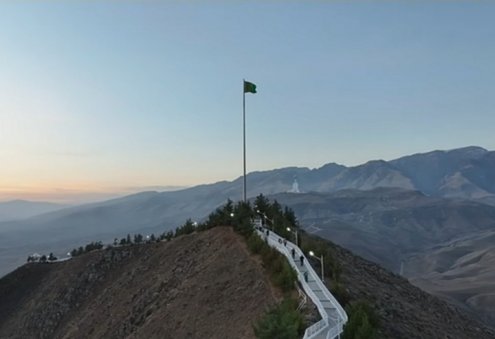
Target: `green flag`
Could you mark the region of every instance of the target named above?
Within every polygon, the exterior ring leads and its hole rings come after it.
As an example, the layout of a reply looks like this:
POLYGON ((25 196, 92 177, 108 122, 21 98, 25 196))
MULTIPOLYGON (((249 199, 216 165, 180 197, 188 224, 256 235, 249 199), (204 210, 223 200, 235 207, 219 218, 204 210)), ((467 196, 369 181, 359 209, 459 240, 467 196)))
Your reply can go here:
POLYGON ((256 90, 256 85, 250 82, 244 81, 244 93, 257 93, 256 90))

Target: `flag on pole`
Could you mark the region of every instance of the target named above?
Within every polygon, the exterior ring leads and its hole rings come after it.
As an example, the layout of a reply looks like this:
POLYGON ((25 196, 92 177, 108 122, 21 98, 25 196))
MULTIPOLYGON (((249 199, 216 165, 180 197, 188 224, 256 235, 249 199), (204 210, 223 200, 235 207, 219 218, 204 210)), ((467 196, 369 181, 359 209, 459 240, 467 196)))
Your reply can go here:
POLYGON ((256 85, 250 82, 244 81, 244 93, 257 93, 256 90, 256 85))

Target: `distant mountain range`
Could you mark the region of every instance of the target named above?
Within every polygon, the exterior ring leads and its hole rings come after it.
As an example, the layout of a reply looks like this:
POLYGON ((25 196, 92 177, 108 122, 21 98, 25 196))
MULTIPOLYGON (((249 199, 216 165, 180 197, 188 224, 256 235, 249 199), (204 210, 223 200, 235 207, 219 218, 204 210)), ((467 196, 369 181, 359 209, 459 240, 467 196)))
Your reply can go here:
POLYGON ((20 200, 11 200, 13 201, 0 202, 0 222, 23 219, 26 219, 37 215, 55 211, 70 206, 68 205, 51 203, 49 202, 40 202, 20 200))
POLYGON ((474 146, 448 151, 436 151, 403 157, 392 161, 374 160, 358 166, 348 167, 332 163, 325 165, 320 168, 311 170, 306 168, 288 168, 264 172, 254 172, 248 177, 252 194, 260 192, 272 193, 289 191, 293 180, 296 177, 301 190, 305 192, 333 192, 344 189, 368 190, 379 187, 394 187, 420 191, 427 195, 442 197, 450 197, 472 199, 486 199, 495 197, 495 152, 474 146))
MULTIPOLYGON (((478 253, 480 246, 469 247, 461 241, 482 237, 495 229, 495 152, 472 146, 448 151, 437 151, 407 156, 392 161, 374 160, 353 168, 331 163, 316 169, 292 167, 260 172, 253 172, 248 175, 248 196, 253 197, 261 193, 273 197, 294 208, 303 226, 395 271, 399 273, 401 265, 407 277, 421 279, 444 279, 428 275, 439 266, 418 264, 425 260, 425 252, 441 259, 447 252, 452 264, 443 271, 456 270, 456 265, 469 259, 469 253, 478 253), (443 251, 443 247, 454 243, 471 251, 443 251), (303 194, 280 194, 290 191, 295 178, 303 194)), ((24 262, 27 255, 36 252, 53 252, 60 256, 72 248, 94 240, 112 241, 114 237, 122 237, 129 233, 158 233, 175 228, 189 218, 200 220, 228 199, 239 200, 242 195, 242 177, 232 181, 226 181, 169 192, 144 192, 103 202, 67 208, 27 219, 0 223, 0 276, 24 262)), ((486 305, 487 297, 477 289, 469 297, 479 296, 472 305, 486 305)), ((484 241, 473 240, 473 244, 484 244, 484 241)), ((459 302, 466 306, 464 295, 459 302)))
MULTIPOLYGON (((230 182, 225 181, 169 192, 144 192, 99 203, 90 204, 68 208, 28 219, 0 223, 0 274, 12 269, 20 263, 19 252, 23 257, 33 251, 60 249, 64 251, 81 242, 99 239, 110 241, 115 237, 120 237, 131 232, 161 232, 174 228, 189 218, 200 219, 228 199, 239 200, 242 194, 242 177, 230 182)), ((392 187, 417 190, 429 195, 440 197, 453 197, 475 199, 489 203, 495 199, 495 152, 478 147, 467 147, 449 151, 436 151, 408 156, 388 162, 380 160, 353 167, 347 167, 331 163, 316 169, 292 167, 260 172, 253 172, 248 175, 248 196, 253 197, 261 193, 267 195, 290 191, 295 177, 301 190, 307 192, 334 192, 345 189, 367 190, 379 187, 392 187)))
POLYGON ((395 188, 377 188, 369 191, 351 190, 344 190, 332 193, 314 193, 300 194, 284 193, 271 196, 282 204, 291 207, 303 225, 311 232, 330 239, 364 257, 379 263, 392 271, 399 272, 401 263, 409 255, 435 247, 439 244, 466 237, 482 231, 495 230, 495 207, 474 201, 429 197, 420 192, 395 188))

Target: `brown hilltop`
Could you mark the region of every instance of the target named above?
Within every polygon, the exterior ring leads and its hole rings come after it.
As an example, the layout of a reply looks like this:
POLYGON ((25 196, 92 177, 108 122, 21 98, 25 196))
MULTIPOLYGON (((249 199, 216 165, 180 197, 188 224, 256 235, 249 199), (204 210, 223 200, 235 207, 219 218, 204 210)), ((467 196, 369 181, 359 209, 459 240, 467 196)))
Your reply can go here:
MULTIPOLYGON (((51 264, 28 264, 0 279, 0 338, 254 338, 252 324, 271 305, 282 299, 279 291, 273 288, 258 258, 248 252, 244 239, 225 226, 180 237, 168 242, 128 246, 91 252, 68 261, 51 264)), ((341 282, 351 301, 367 300, 380 320, 379 338, 458 339, 486 339, 495 338, 494 332, 447 303, 412 286, 408 281, 325 240, 300 234, 304 245, 311 238, 330 247, 335 259, 342 267, 341 282)))
POLYGON ((31 264, 23 266, 0 280, 0 338, 254 338, 252 324, 266 309, 278 299, 278 292, 273 289, 259 262, 250 255, 242 238, 229 228, 219 227, 208 231, 184 236, 171 241, 147 245, 129 246, 92 252, 69 261, 52 264, 31 264))

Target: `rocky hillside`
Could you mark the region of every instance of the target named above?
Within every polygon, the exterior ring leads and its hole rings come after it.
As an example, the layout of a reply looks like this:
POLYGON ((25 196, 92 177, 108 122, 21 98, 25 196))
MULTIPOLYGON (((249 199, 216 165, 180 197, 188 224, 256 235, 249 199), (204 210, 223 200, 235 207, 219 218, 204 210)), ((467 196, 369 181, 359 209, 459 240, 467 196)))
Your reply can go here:
MULTIPOLYGON (((380 326, 380 333, 379 338, 399 339, 403 338, 412 339, 439 339, 450 338, 454 339, 495 338, 495 332, 469 316, 460 309, 431 295, 412 285, 405 279, 388 271, 377 265, 352 254, 351 252, 329 242, 324 241, 331 247, 334 257, 342 266, 341 280, 348 294, 351 301, 367 300, 372 306, 378 315, 380 326)), ((314 267, 318 269, 319 263, 314 261, 314 267)))
MULTIPOLYGON (((252 324, 269 306, 280 300, 281 295, 270 283, 257 257, 250 255, 242 238, 226 227, 218 227, 210 230, 180 237, 168 242, 128 246, 91 252, 65 262, 49 264, 27 264, 0 280, 0 338, 254 338, 252 324)), ((457 338, 495 338, 494 334, 453 307, 409 284, 406 280, 354 255, 350 252, 327 242, 343 269, 341 281, 351 301, 367 300, 375 309, 380 321, 380 338, 457 338)))
POLYGON ((209 231, 185 236, 166 242, 117 248, 91 252, 69 261, 51 264, 27 264, 11 273, 0 280, 0 338, 254 338, 252 323, 263 313, 267 306, 275 303, 279 297, 269 282, 259 262, 250 255, 242 238, 235 234, 230 228, 219 227, 209 231))
POLYGON ((423 253, 411 257, 404 265, 404 275, 415 285, 429 292, 439 296, 451 302, 476 312, 486 323, 495 327, 495 287, 493 283, 495 279, 495 231, 479 232, 468 238, 452 242, 445 246, 439 246, 423 253))
POLYGON ((292 208, 307 231, 324 238, 330 239, 343 247, 396 273, 402 272, 413 284, 467 309, 491 326, 495 327, 495 287, 493 283, 495 276, 494 264, 495 246, 495 207, 471 201, 426 196, 420 192, 391 188, 379 188, 369 191, 347 190, 332 193, 282 194, 272 197, 283 204, 292 208))

